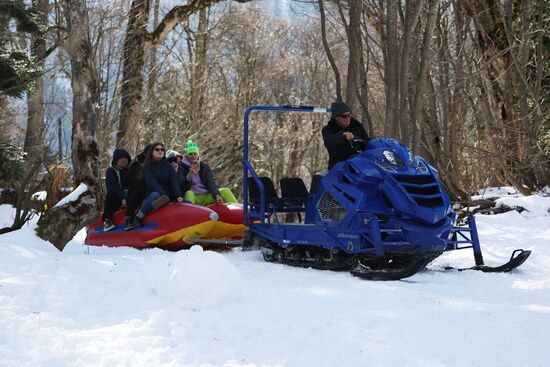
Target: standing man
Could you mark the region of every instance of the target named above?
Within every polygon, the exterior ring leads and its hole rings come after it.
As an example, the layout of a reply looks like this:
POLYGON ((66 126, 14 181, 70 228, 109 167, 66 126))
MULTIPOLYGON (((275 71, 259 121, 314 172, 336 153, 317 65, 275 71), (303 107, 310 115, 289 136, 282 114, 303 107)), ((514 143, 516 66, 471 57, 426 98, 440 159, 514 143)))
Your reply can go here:
POLYGON ((331 104, 332 115, 330 120, 322 130, 323 140, 329 155, 328 169, 330 170, 336 163, 345 161, 350 157, 364 150, 370 139, 361 123, 355 119, 351 117, 351 111, 348 105, 341 101, 336 101, 331 104), (354 139, 359 139, 363 141, 354 141, 354 139))

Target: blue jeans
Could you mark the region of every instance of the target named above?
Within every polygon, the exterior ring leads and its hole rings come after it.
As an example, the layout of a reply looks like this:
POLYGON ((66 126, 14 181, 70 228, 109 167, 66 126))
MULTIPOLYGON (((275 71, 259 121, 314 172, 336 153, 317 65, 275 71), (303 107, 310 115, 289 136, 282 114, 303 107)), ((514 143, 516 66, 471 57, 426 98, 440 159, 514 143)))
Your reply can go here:
POLYGON ((161 194, 157 192, 151 192, 145 199, 141 207, 140 211, 144 216, 153 210, 152 203, 161 196, 161 194))

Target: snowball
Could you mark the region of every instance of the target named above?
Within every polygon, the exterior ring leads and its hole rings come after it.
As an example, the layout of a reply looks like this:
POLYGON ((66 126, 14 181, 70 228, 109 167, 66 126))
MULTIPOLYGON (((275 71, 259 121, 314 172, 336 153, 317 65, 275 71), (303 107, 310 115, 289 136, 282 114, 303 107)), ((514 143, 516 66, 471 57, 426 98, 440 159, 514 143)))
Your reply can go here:
POLYGON ((189 251, 181 251, 175 254, 174 265, 173 271, 169 280, 169 284, 171 291, 171 296, 176 304, 182 307, 194 309, 206 309, 230 302, 236 298, 240 292, 240 277, 236 268, 222 255, 211 251, 203 251, 202 247, 198 246, 193 246, 189 251))

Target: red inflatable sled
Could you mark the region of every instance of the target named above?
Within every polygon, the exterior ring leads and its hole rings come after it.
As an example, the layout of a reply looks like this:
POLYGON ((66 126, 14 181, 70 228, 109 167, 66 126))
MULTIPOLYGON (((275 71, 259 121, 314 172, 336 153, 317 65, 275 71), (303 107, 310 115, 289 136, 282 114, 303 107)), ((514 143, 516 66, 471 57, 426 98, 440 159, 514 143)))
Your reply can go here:
POLYGON ((101 218, 88 226, 85 244, 96 246, 108 246, 112 247, 125 246, 139 248, 159 247, 168 250, 177 250, 187 248, 194 244, 198 244, 208 247, 240 245, 243 233, 248 228, 243 225, 243 204, 226 203, 222 204, 214 204, 207 207, 183 203, 169 203, 165 207, 146 215, 143 228, 128 231, 124 230, 125 209, 115 213, 113 220, 116 228, 108 232, 103 232, 103 222, 101 218))

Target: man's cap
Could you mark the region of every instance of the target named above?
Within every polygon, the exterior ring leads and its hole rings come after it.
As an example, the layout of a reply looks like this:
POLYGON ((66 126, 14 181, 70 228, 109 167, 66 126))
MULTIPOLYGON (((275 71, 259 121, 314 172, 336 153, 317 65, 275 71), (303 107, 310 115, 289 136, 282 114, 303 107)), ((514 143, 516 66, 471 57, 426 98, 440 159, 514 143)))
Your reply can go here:
POLYGON ((351 113, 349 106, 345 103, 341 101, 336 101, 331 104, 331 110, 332 116, 333 118, 338 117, 345 113, 351 113))

